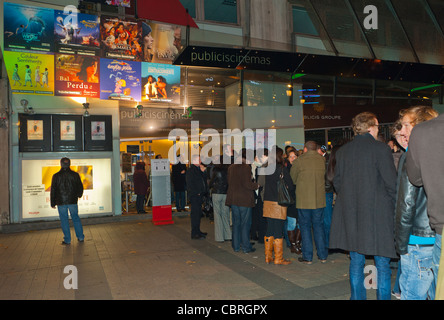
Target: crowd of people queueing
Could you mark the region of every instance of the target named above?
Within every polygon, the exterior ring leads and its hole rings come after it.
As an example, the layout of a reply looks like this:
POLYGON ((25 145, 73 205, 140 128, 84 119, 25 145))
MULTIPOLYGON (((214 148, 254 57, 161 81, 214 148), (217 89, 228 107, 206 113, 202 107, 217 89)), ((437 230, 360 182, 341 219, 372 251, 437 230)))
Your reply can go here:
POLYGON ((238 154, 228 145, 224 146, 222 155, 213 157, 211 161, 202 161, 198 155, 194 155, 188 168, 180 157, 177 165, 172 166, 173 186, 176 196, 177 211, 185 210, 185 189, 191 206, 191 239, 205 239, 207 233, 200 230, 203 204, 211 200, 214 217, 214 239, 218 242, 230 241, 234 251, 248 253, 255 251, 252 240, 264 243, 265 262, 288 266, 292 261, 284 258, 284 244, 290 248, 290 252, 299 255, 298 262, 311 266, 315 250, 319 262, 326 263, 330 251, 339 250, 350 257, 349 272, 351 299, 366 300, 366 292, 364 267, 368 258, 373 259, 377 272, 377 299, 390 300, 392 295, 403 300, 442 299, 439 265, 441 253, 441 237, 444 220, 442 209, 444 202, 444 166, 439 162, 444 152, 440 139, 444 134, 444 115, 439 116, 433 108, 423 105, 401 110, 391 132, 393 140, 388 143, 380 141, 378 120, 375 114, 368 112, 359 113, 352 119, 353 139, 333 146, 330 152, 313 141, 307 141, 302 151, 288 145, 284 150, 276 146, 271 150, 263 149, 255 153, 253 162, 249 153, 257 151, 242 149, 238 154), (293 198, 292 204, 279 205, 278 182, 283 183, 293 198), (392 289, 390 262, 399 261, 395 285, 392 289), (272 163, 276 164, 274 171, 266 174, 262 170, 272 163))

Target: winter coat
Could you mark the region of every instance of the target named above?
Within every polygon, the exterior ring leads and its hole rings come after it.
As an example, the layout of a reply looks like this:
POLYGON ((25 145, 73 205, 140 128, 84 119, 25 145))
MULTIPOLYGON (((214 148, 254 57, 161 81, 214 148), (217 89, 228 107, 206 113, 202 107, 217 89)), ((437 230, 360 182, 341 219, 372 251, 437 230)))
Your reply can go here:
POLYGON ((59 172, 55 173, 52 178, 50 194, 50 198, 51 208, 59 205, 78 204, 78 199, 83 196, 83 185, 81 181, 80 177, 78 173, 73 171, 69 168, 62 168, 59 172))
POLYGON ((308 151, 293 161, 293 162, 290 172, 291 177, 296 187, 296 208, 301 209, 316 209, 326 207, 325 184, 325 158, 318 154, 317 151, 308 151))
POLYGON ((192 163, 186 173, 186 177, 187 193, 188 197, 197 196, 197 195, 202 196, 208 193, 207 177, 206 173, 201 171, 200 166, 193 165, 192 163))
POLYGON ((146 195, 149 186, 149 182, 145 171, 145 167, 144 163, 136 163, 136 167, 133 175, 134 187, 134 191, 136 195, 146 195))
POLYGON ((394 213, 396 197, 396 170, 390 148, 385 144, 375 139, 368 133, 363 135, 358 135, 350 142, 341 147, 337 152, 336 159, 335 175, 333 181, 337 196, 336 202, 333 210, 330 235, 329 247, 351 251, 366 255, 381 256, 392 258, 397 258, 394 240, 394 213))
POLYGON ((177 192, 186 191, 186 171, 187 169, 185 164, 178 162, 177 164, 173 165, 172 166, 172 180, 174 192, 177 192), (185 170, 185 173, 181 173, 181 172, 185 170))
POLYGON ((226 194, 228 189, 228 173, 227 168, 229 168, 225 165, 221 165, 219 166, 215 166, 212 171, 209 185, 210 189, 213 194, 226 194))
POLYGON ((242 207, 255 207, 254 191, 258 188, 258 184, 252 181, 251 166, 247 164, 234 164, 229 166, 228 171, 228 188, 227 192, 226 205, 229 206, 234 205, 242 207))

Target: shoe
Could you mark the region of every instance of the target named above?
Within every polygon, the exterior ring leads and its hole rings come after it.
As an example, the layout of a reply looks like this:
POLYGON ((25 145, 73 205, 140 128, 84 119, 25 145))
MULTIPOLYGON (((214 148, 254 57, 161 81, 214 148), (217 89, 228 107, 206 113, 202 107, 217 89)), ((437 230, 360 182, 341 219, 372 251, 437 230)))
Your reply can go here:
POLYGON ((79 242, 84 242, 84 239, 78 239, 79 242))
POLYGON ((243 252, 245 253, 249 253, 254 252, 257 250, 254 248, 249 249, 251 250, 245 251, 243 252))
POLYGON ((298 261, 307 265, 311 265, 312 263, 312 261, 306 260, 301 257, 300 258, 299 256, 298 261))
POLYGON ((206 232, 200 232, 200 235, 205 236, 207 236, 208 233, 206 232))
POLYGON ((319 261, 323 264, 327 263, 327 259, 320 259, 319 261))
POLYGON ((65 243, 67 242, 63 241, 60 243, 63 245, 70 245, 70 243, 65 243))
POLYGON ((183 210, 181 209, 176 209, 176 212, 181 212, 183 210))
POLYGON ((401 294, 400 293, 396 293, 393 291, 391 291, 392 297, 393 295, 396 299, 400 300, 401 298, 401 294))
POLYGON ((190 238, 192 239, 196 239, 194 240, 198 239, 196 240, 205 239, 206 239, 206 237, 202 235, 195 235, 190 238))

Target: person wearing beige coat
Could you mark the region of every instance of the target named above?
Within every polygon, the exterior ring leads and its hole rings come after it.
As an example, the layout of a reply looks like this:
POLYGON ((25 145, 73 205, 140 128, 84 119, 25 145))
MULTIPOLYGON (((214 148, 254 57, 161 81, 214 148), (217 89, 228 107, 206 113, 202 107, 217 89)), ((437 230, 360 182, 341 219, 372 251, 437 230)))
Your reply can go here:
POLYGON ((291 177, 296 187, 295 196, 296 194, 296 207, 298 210, 298 222, 301 230, 302 242, 302 256, 298 260, 306 264, 311 264, 313 256, 312 229, 318 257, 322 264, 326 262, 328 251, 325 245, 323 226, 323 210, 326 205, 325 190, 325 158, 320 155, 317 151, 317 144, 313 141, 307 141, 304 147, 304 153, 294 161, 290 171, 291 177))

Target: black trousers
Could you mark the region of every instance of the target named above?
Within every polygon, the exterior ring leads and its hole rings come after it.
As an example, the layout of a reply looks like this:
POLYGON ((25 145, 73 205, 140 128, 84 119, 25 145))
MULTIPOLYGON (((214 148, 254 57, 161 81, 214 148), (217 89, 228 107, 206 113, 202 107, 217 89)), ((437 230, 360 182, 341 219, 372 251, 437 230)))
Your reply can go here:
POLYGON ((197 236, 201 235, 200 226, 202 214, 202 197, 198 195, 193 195, 195 196, 190 196, 191 214, 190 212, 191 224, 191 236, 197 236))

